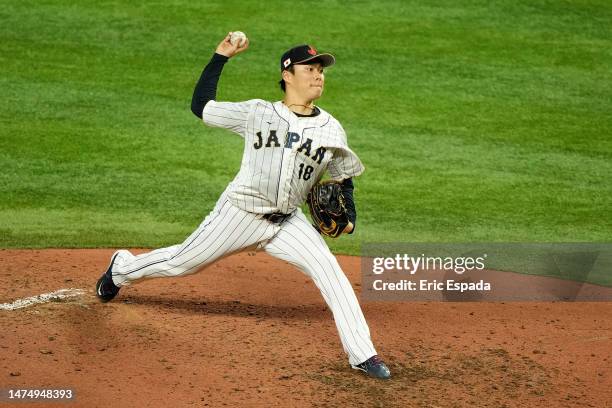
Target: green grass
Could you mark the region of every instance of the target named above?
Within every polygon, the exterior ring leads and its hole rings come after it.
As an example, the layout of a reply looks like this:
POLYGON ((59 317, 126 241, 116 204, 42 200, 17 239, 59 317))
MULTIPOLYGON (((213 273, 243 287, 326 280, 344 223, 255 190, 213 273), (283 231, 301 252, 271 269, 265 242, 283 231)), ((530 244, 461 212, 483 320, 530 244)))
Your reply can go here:
POLYGON ((612 4, 605 1, 439 1, 429 2, 391 1, 267 2, 263 10, 258 2, 148 2, 134 6, 115 1, 80 1, 69 6, 59 1, 8 1, 0 8, 0 86, 3 104, 0 108, 0 247, 156 247, 180 242, 199 224, 238 169, 242 152, 241 140, 229 133, 204 127, 189 111, 192 88, 218 42, 228 30, 239 29, 250 35, 251 48, 226 65, 218 93, 219 99, 236 101, 253 98, 281 99, 277 84, 279 54, 292 45, 307 42, 337 55, 337 65, 328 71, 326 91, 319 104, 339 118, 367 169, 357 181, 358 233, 329 242, 334 251, 357 254, 362 242, 394 241, 415 242, 604 242, 612 240, 612 4))

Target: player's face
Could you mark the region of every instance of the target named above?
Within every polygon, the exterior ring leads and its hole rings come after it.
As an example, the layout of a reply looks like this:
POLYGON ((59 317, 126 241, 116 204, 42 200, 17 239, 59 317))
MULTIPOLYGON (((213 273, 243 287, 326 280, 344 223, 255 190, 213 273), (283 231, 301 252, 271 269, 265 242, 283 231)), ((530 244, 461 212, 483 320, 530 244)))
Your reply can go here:
POLYGON ((314 100, 319 98, 322 94, 324 86, 324 69, 320 63, 316 62, 316 63, 304 65, 295 65, 293 77, 291 83, 292 87, 297 93, 300 96, 307 100, 314 100))

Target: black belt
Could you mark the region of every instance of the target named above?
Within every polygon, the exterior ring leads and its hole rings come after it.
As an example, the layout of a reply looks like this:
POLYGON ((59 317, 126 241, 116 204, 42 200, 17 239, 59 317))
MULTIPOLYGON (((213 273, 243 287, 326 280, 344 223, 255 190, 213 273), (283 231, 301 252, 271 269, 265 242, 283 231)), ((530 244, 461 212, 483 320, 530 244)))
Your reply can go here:
POLYGON ((283 222, 292 215, 292 213, 288 214, 280 213, 270 213, 268 214, 264 214, 263 217, 265 219, 272 223, 279 224, 283 222))

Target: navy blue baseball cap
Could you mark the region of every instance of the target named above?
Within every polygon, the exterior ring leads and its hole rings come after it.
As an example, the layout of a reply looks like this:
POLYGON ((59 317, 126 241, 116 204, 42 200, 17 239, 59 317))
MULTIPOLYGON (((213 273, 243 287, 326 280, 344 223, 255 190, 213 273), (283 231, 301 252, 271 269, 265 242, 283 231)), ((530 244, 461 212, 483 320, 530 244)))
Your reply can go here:
POLYGON ((289 68, 290 66, 300 64, 305 64, 316 59, 324 67, 328 67, 334 65, 335 61, 335 57, 328 53, 318 53, 316 49, 310 45, 304 44, 292 48, 283 54, 280 61, 280 66, 281 72, 289 68))

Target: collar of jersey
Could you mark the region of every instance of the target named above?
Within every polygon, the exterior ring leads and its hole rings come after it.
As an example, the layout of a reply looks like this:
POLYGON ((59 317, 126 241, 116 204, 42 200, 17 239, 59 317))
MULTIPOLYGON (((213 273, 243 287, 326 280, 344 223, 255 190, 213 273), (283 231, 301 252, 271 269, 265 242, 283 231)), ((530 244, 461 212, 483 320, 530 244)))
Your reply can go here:
POLYGON ((300 122, 300 127, 303 127, 302 122, 308 127, 321 127, 325 125, 329 122, 329 114, 325 111, 319 107, 317 107, 320 111, 319 115, 310 117, 303 117, 298 116, 292 111, 281 101, 276 101, 273 105, 276 112, 279 116, 288 122, 292 124, 297 124, 298 119, 302 119, 300 122))

